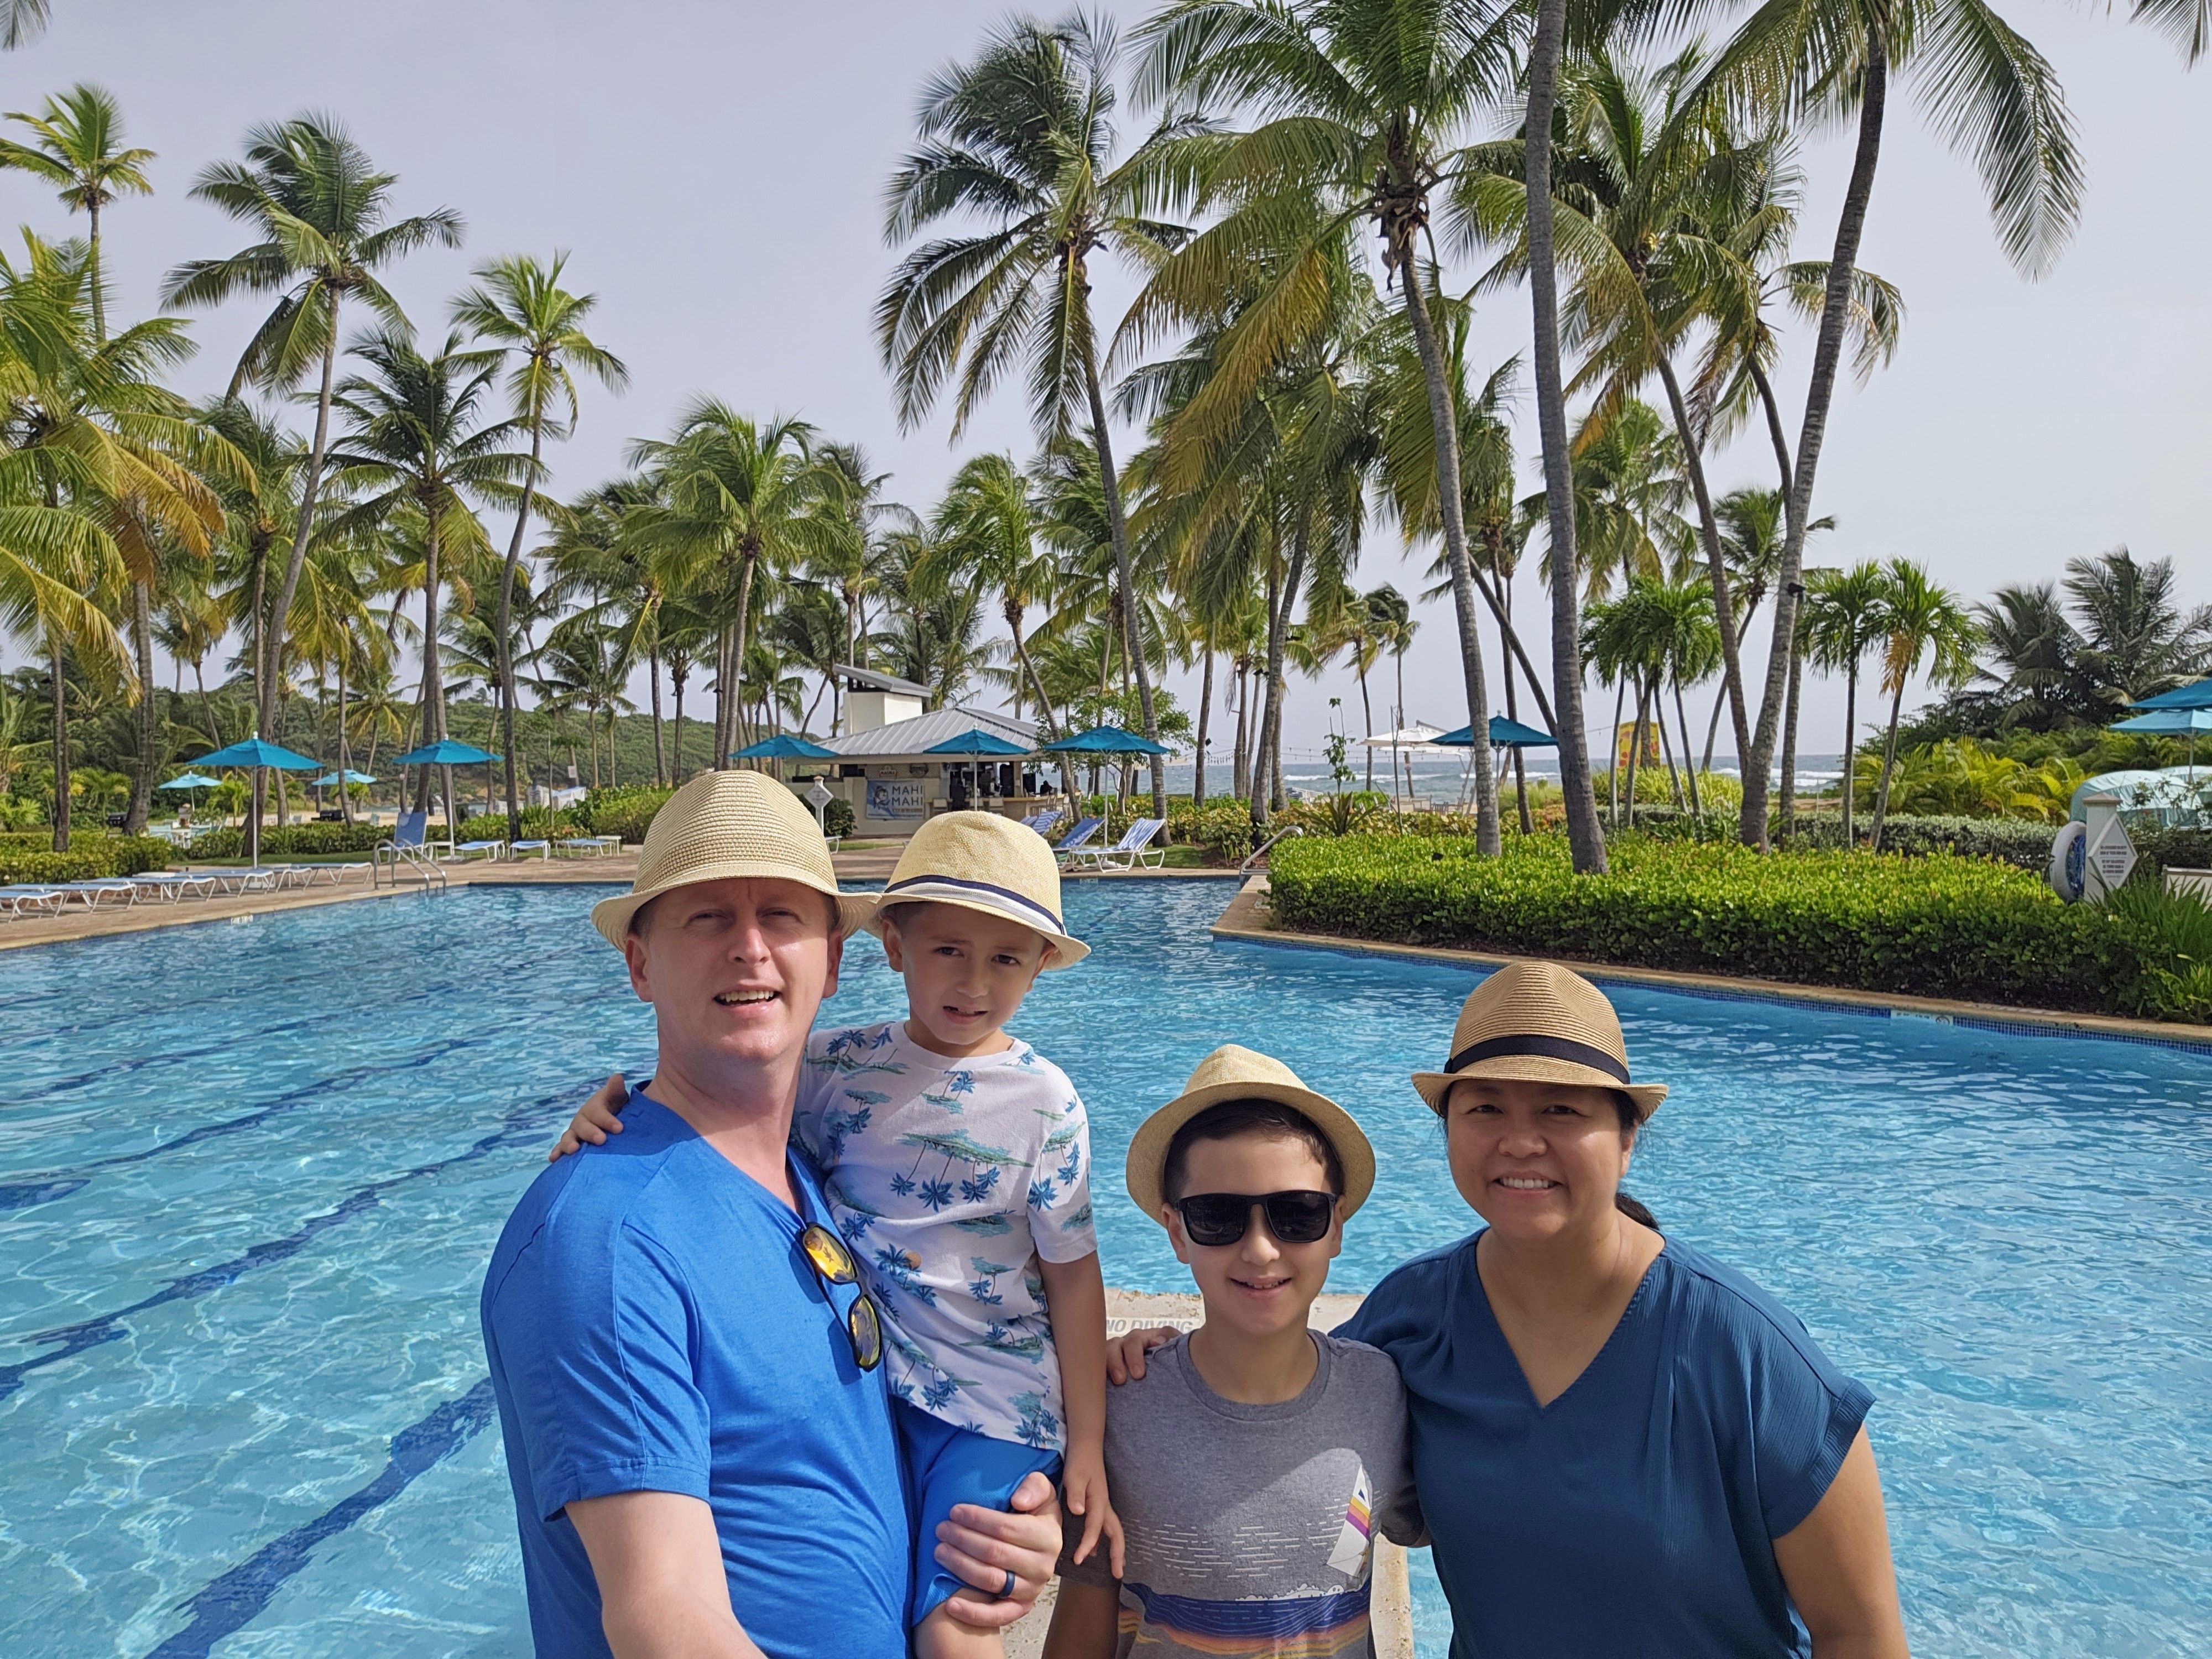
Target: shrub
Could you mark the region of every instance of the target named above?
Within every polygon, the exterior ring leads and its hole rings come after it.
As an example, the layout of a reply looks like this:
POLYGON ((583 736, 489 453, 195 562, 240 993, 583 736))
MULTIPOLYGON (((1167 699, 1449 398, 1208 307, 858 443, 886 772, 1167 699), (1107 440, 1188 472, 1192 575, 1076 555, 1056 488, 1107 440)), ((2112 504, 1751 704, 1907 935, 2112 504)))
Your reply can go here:
POLYGON ((135 874, 167 866, 174 849, 158 838, 112 836, 73 837, 70 851, 58 854, 51 851, 51 837, 44 837, 37 848, 13 845, 26 837, 9 835, 0 847, 0 884, 60 882, 135 874))
POLYGON ((641 842, 653 816, 673 793, 673 789, 647 785, 592 790, 570 811, 577 823, 590 835, 618 836, 628 845, 641 842))
MULTIPOLYGON (((1885 820, 1882 852, 1906 857, 1921 857, 1941 852, 1969 858, 1993 859, 2027 871, 2040 872, 2048 868, 2055 830, 2051 824, 2005 819, 1935 816, 1893 815, 1885 820)), ((1844 846, 1840 818, 1808 819, 1799 817, 1795 841, 1799 848, 1839 849, 1844 846)), ((1871 817, 1860 817, 1854 826, 1858 843, 1863 847, 1871 829, 1871 817)))
POLYGON ((2152 866, 2152 873, 2160 877, 2167 868, 2212 869, 2212 829, 2179 829, 2131 831, 2131 839, 2143 863, 2152 866))
POLYGON ((1289 929, 1409 943, 1567 957, 1863 988, 2067 1008, 2106 1006, 2120 949, 2111 917, 2094 907, 2063 905, 2036 878, 1990 861, 1939 854, 1916 859, 1841 852, 1756 853, 1726 844, 1670 844, 1622 835, 1611 842, 1612 874, 1577 878, 1559 838, 1512 838, 1500 859, 1478 859, 1464 839, 1403 836, 1285 842, 1273 856, 1271 908, 1289 929))
POLYGON ((825 835, 842 837, 850 837, 855 834, 857 828, 856 813, 850 801, 842 797, 835 797, 823 807, 822 823, 825 835))
POLYGON ((2197 891, 2166 892, 2159 878, 2132 879, 2102 902, 2128 950, 2114 986, 2113 1002, 2119 1011, 2145 1018, 2212 1023, 2212 908, 2197 891))
MULTIPOLYGON (((258 840, 261 855, 304 856, 368 853, 394 835, 392 825, 358 822, 351 824, 315 822, 286 826, 263 824, 258 840)), ((244 857, 247 850, 245 829, 223 827, 205 832, 194 839, 191 850, 194 856, 219 859, 244 857)))
MULTIPOLYGON (((521 813, 522 839, 548 839, 580 833, 574 815, 567 810, 556 811, 542 806, 526 807, 521 813)), ((507 839, 509 832, 508 817, 505 812, 478 814, 463 819, 457 836, 459 841, 507 839)))

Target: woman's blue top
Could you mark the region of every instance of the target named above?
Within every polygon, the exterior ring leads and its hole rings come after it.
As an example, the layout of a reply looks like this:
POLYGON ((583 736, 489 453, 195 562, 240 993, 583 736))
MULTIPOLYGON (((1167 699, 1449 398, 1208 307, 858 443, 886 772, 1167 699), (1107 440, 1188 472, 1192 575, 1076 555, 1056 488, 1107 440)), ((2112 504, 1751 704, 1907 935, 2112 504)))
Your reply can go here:
POLYGON ((1477 1235, 1407 1263, 1382 1280, 1340 1335, 1380 1346, 1398 1362, 1409 1397, 1414 1470, 1439 1577, 1454 1613, 1453 1659, 1596 1659, 1808 1655, 1811 1644, 1788 1599, 1771 1542, 1800 1525, 1829 1488, 1873 1401, 1870 1391, 1830 1364, 1796 1317, 1741 1276, 1698 1251, 1668 1239, 1604 1347, 1565 1394, 1540 1408, 1493 1315, 1476 1268, 1477 1235))

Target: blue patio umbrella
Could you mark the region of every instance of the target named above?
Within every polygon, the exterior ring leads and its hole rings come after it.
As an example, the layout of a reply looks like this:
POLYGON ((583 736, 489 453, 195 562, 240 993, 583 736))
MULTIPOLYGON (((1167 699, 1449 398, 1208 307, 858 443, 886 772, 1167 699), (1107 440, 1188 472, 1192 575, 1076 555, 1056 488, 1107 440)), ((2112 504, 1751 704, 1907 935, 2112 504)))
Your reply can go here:
MULTIPOLYGON (((1493 747, 1520 747, 1556 746, 1557 741, 1551 734, 1502 716, 1492 716, 1488 722, 1489 740, 1493 747)), ((1471 724, 1431 739, 1436 745, 1472 747, 1471 724)))
POLYGON ((203 775, 196 771, 189 770, 158 787, 164 789, 181 788, 190 791, 220 786, 222 780, 203 775))
POLYGON ((1167 755, 1172 751, 1168 748, 1118 726, 1102 726, 1038 745, 1038 753, 1091 754, 1110 757, 1167 755))
POLYGON ((836 760, 838 753, 800 737, 780 733, 732 753, 731 759, 788 759, 836 760))
MULTIPOLYGON (((419 747, 394 758, 393 764, 401 766, 433 765, 448 768, 457 765, 483 763, 486 765, 487 811, 490 809, 493 786, 489 767, 497 757, 471 744, 447 738, 419 747)), ((446 807, 449 836, 459 819, 458 805, 448 799, 446 807)), ((449 786, 447 793, 453 793, 449 786)))
POLYGON ((2130 706, 2133 711, 2150 711, 2169 709, 2199 709, 2212 708, 2212 677, 2141 700, 2130 706))
MULTIPOLYGON (((2113 724, 2110 731, 2160 735, 2187 735, 2190 739, 2190 766, 2192 782, 2197 737, 2199 732, 2212 732, 2212 705, 2199 707, 2169 706, 2113 724)), ((2180 688, 2185 692, 2197 688, 2180 688)))
MULTIPOLYGON (((257 770, 270 768, 287 770, 316 770, 322 763, 269 742, 257 736, 197 758, 197 764, 210 769, 219 767, 257 770)), ((259 820, 258 811, 248 811, 249 866, 258 866, 259 820)))
POLYGON ((925 754, 956 757, 1005 757, 1025 756, 1031 752, 1028 748, 981 728, 970 728, 968 732, 923 750, 925 754))
MULTIPOLYGON (((343 781, 347 784, 371 785, 379 781, 374 777, 348 768, 343 774, 343 781)), ((340 781, 341 775, 335 770, 313 781, 310 787, 332 787, 340 781)))

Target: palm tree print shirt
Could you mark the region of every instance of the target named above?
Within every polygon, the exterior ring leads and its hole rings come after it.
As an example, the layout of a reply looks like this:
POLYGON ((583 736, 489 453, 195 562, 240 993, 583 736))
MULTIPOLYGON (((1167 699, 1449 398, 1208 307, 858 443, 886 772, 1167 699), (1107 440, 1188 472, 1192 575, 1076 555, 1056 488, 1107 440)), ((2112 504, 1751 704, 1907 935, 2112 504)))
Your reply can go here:
POLYGON ((792 1138, 820 1169, 826 1200, 883 1315, 889 1385, 895 1395, 952 1424, 988 1437, 1053 1450, 1065 1449, 1064 1405, 1037 1258, 1060 1263, 1095 1253, 1085 1109, 1064 1073, 1019 1040, 1002 1053, 950 1061, 911 1042, 897 1023, 814 1033, 802 1073, 792 1138))

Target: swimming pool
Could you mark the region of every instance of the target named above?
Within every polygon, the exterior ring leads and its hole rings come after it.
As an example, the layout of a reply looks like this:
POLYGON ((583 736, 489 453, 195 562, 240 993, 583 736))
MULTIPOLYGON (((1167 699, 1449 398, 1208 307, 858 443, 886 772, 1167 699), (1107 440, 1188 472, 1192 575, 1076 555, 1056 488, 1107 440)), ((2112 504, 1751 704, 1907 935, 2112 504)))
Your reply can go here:
MULTIPOLYGON (((592 888, 473 888, 0 955, 0 1643, 9 1656, 520 1655, 528 1649, 511 1510, 477 1328, 476 1291, 492 1239, 574 1099, 609 1066, 650 1060, 650 1020, 584 918, 592 888)), ((1870 1382, 1909 1626, 1923 1656, 2169 1656, 2212 1646, 2212 1057, 2158 1046, 2026 1036, 1901 1018, 1633 991, 1617 993, 1638 1068, 1677 1087, 1639 1151, 1631 1183, 1669 1229, 1743 1268, 1792 1305, 1842 1364, 1870 1382)), ((1043 979, 1018 1024, 1084 1088, 1103 1166, 1116 1171, 1132 1127, 1218 1041, 1266 1047, 1358 1111, 1382 1154, 1379 1194, 1354 1225, 1332 1287, 1361 1290, 1403 1256, 1466 1231, 1429 1117, 1401 1079, 1441 1053, 1472 975, 1453 968, 1209 941, 1205 930, 1229 895, 1218 882, 1072 885, 1071 925, 1098 949, 1083 969, 1043 979)), ((1111 1181, 1097 1194, 1109 1280, 1142 1290, 1187 1285, 1160 1235, 1111 1181)), ((857 1020, 899 1012, 879 950, 864 939, 829 1017, 857 1020)), ((1441 1656, 1448 1625, 1429 1579, 1419 1597, 1423 1655, 1441 1656)))

